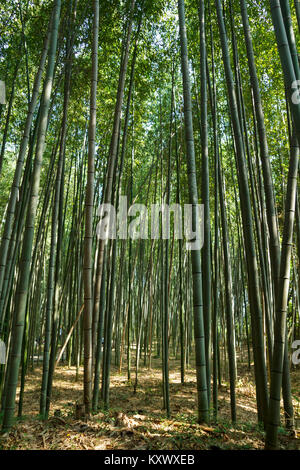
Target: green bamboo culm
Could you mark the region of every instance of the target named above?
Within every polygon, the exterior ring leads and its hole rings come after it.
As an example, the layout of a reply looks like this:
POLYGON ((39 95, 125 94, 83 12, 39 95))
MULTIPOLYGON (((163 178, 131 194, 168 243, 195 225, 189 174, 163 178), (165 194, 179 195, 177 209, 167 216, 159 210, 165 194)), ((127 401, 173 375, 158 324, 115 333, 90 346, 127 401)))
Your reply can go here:
POLYGON ((294 122, 296 135, 299 143, 300 141, 300 101, 298 88, 296 80, 296 73, 292 55, 285 27, 279 0, 270 0, 270 5, 273 24, 274 29, 283 72, 284 79, 290 106, 292 117, 294 122))
POLYGON ((299 31, 300 33, 300 0, 294 0, 294 4, 296 12, 297 22, 299 31))
POLYGON ((274 335, 274 348, 271 375, 270 392, 270 403, 266 433, 265 449, 276 449, 278 446, 278 428, 280 424, 280 395, 283 377, 283 370, 286 341, 286 326, 288 299, 291 254, 297 187, 297 181, 299 158, 300 126, 300 107, 299 94, 295 86, 296 78, 299 73, 299 69, 298 64, 293 61, 294 53, 292 39, 287 33, 283 16, 287 17, 288 11, 285 7, 284 2, 275 1, 270 0, 271 11, 274 29, 279 53, 283 70, 284 79, 294 126, 294 130, 291 145, 291 153, 287 189, 287 194, 285 204, 285 214, 281 256, 280 273, 276 306, 275 328, 274 335))
POLYGON ((96 106, 98 71, 98 47, 99 25, 99 0, 94 0, 93 5, 93 34, 92 57, 91 87, 90 96, 89 140, 88 143, 88 162, 86 192, 85 205, 85 227, 84 250, 83 271, 84 293, 84 394, 85 413, 90 414, 92 403, 92 315, 93 303, 92 280, 92 252, 93 230, 93 211, 94 197, 95 147, 96 125, 96 106))
POLYGON ((223 187, 223 182, 220 165, 218 165, 218 178, 220 198, 221 215, 222 235, 223 244, 224 266, 225 295, 226 307, 226 325, 227 337, 228 359, 229 365, 230 387, 230 392, 231 414, 232 422, 236 422, 236 395, 235 391, 236 375, 236 362, 235 339, 234 315, 232 282, 232 274, 230 253, 229 246, 229 238, 225 199, 225 191, 223 187))
POLYGON ((13 327, 10 359, 7 371, 7 392, 4 407, 3 425, 2 429, 4 433, 9 430, 13 423, 15 404, 16 391, 18 380, 18 376, 21 357, 22 342, 24 330, 26 306, 27 302, 33 241, 34 231, 34 225, 36 214, 40 181, 41 168, 42 164, 47 126, 54 71, 60 15, 61 4, 60 0, 54 0, 53 17, 50 40, 47 69, 43 96, 41 106, 41 114, 38 132, 36 152, 33 172, 31 177, 32 185, 30 195, 30 199, 28 208, 20 262, 20 268, 16 291, 16 299, 13 317, 13 327))
POLYGON ((207 63, 207 59, 205 27, 205 0, 200 0, 199 5, 200 39, 200 61, 201 83, 201 149, 202 171, 202 185, 201 190, 202 204, 204 204, 204 244, 202 248, 203 284, 203 312, 205 335, 206 374, 207 375, 208 407, 210 404, 210 383, 211 379, 210 366, 211 336, 211 246, 209 186, 209 168, 208 145, 207 99, 207 78, 206 73, 207 63))
POLYGON ((295 215, 295 211, 297 188, 297 181, 299 158, 299 148, 295 133, 294 134, 292 140, 290 161, 285 209, 285 214, 283 234, 279 284, 279 292, 277 300, 274 336, 274 347, 271 373, 270 394, 270 401, 266 434, 265 449, 276 449, 278 446, 278 428, 280 424, 280 395, 282 384, 285 346, 286 342, 286 324, 289 286, 291 258, 293 239, 293 230, 295 215))
POLYGON ((258 269, 255 248, 255 243, 252 217, 251 204, 245 155, 240 120, 238 112, 237 99, 231 66, 227 36, 223 14, 222 4, 220 0, 215 0, 222 51, 223 60, 229 101, 230 115, 232 123, 233 133, 236 149, 239 190, 241 204, 242 220, 245 243, 249 290, 251 320, 253 343, 255 374, 258 415, 258 421, 266 423, 267 419, 268 403, 267 376, 264 349, 264 344, 261 302, 259 290, 259 282, 258 269))
MULTIPOLYGON (((185 13, 184 0, 178 0, 178 7, 180 38, 182 78, 183 86, 185 136, 188 174, 189 196, 189 201, 193 208, 192 217, 192 224, 194 229, 199 223, 197 210, 198 198, 196 175, 193 125, 191 95, 188 59, 187 38, 185 20, 185 13)), ((199 248, 191 251, 193 290, 194 331, 195 339, 196 372, 197 376, 198 412, 198 419, 199 423, 208 422, 209 418, 206 369, 205 344, 203 314, 202 287, 201 257, 199 248)))
MULTIPOLYGON (((294 419, 294 415, 290 369, 290 364, 288 354, 288 336, 286 333, 284 356, 283 371, 282 388, 283 400, 284 404, 285 422, 286 426, 289 430, 293 430, 295 425, 294 419)), ((281 9, 287 37, 294 68, 296 80, 300 80, 300 70, 298 58, 298 55, 292 21, 290 6, 288 0, 280 0, 281 9)))

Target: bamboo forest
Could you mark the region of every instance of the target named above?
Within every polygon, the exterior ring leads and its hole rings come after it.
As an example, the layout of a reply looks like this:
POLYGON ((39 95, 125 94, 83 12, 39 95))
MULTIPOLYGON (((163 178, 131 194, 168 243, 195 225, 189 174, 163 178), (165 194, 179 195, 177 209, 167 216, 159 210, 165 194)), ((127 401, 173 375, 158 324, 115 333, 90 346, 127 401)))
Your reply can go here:
POLYGON ((235 450, 300 451, 300 197, 299 186, 300 100, 300 0, 0 0, 0 450, 109 451, 107 463, 134 463, 146 451, 169 451, 169 463, 184 457, 193 464, 193 451, 235 450), (121 458, 117 451, 130 452, 121 458))

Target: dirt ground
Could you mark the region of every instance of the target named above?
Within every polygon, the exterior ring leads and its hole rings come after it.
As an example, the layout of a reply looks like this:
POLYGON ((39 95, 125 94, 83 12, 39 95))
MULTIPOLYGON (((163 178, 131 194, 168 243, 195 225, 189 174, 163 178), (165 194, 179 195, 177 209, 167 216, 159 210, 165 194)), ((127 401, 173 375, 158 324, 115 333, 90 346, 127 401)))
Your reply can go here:
MULTIPOLYGON (((139 374, 139 386, 135 394, 132 383, 128 383, 126 369, 121 374, 116 368, 112 368, 109 411, 101 410, 87 419, 75 419, 75 403, 82 401, 83 372, 81 368, 77 382, 75 367, 60 366, 56 369, 53 390, 52 405, 48 421, 43 422, 38 415, 42 369, 38 366, 28 374, 24 399, 23 416, 16 424, 10 433, 0 437, 0 449, 91 450, 117 449, 144 450, 198 450, 215 448, 228 449, 264 449, 264 432, 257 424, 255 393, 252 374, 244 365, 238 367, 237 394, 237 423, 233 426, 230 420, 230 399, 228 378, 224 376, 218 392, 219 398, 218 420, 212 419, 209 425, 197 425, 196 381, 195 370, 192 365, 186 372, 185 385, 180 384, 180 367, 178 361, 170 359, 170 394, 171 416, 168 420, 162 406, 162 376, 160 359, 154 359, 151 370, 141 367, 139 374)), ((297 429, 296 436, 290 436, 284 429, 280 427, 280 446, 284 449, 300 449, 300 369, 292 370, 292 389, 297 429)), ((132 382, 135 375, 132 369, 132 382)))

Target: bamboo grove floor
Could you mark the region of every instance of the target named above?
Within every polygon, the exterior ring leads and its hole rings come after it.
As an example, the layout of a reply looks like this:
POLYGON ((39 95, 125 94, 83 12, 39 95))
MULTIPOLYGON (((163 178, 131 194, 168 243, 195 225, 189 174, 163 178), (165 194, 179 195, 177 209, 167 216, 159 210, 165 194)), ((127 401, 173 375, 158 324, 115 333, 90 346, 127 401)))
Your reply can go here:
MULTIPOLYGON (((28 374, 24 399, 23 418, 18 421, 10 433, 0 437, 0 449, 21 449, 74 450, 89 449, 102 450, 106 449, 155 450, 170 449, 168 450, 209 449, 216 447, 223 449, 262 449, 264 445, 264 432, 258 426, 256 420, 256 411, 255 392, 252 374, 254 370, 249 371, 246 365, 238 365, 237 398, 237 422, 234 427, 230 421, 230 402, 228 378, 223 376, 222 385, 219 389, 219 400, 218 421, 206 426, 196 424, 196 379, 193 364, 186 372, 186 381, 183 386, 180 382, 180 362, 170 358, 170 391, 171 417, 167 420, 162 404, 161 377, 161 359, 154 359, 151 370, 141 366, 139 376, 139 387, 135 395, 132 384, 128 384, 125 365, 122 374, 113 366, 111 374, 110 411, 100 411, 87 420, 79 420, 74 417, 75 402, 82 399, 83 370, 81 368, 78 381, 76 381, 76 367, 59 366, 56 370, 53 387, 53 397, 50 415, 46 423, 38 418, 39 398, 42 369, 38 366, 28 374)), ((284 449, 300 449, 300 367, 292 371, 292 388, 297 428, 296 437, 288 435, 284 429, 280 429, 280 446, 284 449)), ((134 367, 131 377, 134 381, 134 367)))

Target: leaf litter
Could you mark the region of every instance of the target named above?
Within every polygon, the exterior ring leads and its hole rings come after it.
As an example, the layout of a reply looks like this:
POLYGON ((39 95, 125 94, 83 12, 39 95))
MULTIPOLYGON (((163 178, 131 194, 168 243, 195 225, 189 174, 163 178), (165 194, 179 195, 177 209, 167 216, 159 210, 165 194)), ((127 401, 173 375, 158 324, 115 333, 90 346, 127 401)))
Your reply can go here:
MULTIPOLYGON (((162 394, 161 364, 159 359, 153 359, 151 369, 141 366, 139 374, 139 384, 136 394, 132 383, 128 382, 125 368, 121 373, 116 367, 112 367, 110 395, 110 409, 106 411, 100 408, 98 412, 85 419, 79 420, 75 418, 75 404, 82 399, 83 370, 81 368, 76 381, 76 367, 58 366, 55 373, 51 408, 48 420, 43 422, 39 417, 39 398, 42 370, 38 365, 28 374, 24 396, 23 411, 24 416, 17 422, 10 432, 0 437, 0 448, 21 450, 107 450, 111 449, 144 450, 259 449, 264 448, 264 432, 257 424, 256 411, 255 388, 253 377, 253 370, 249 371, 245 365, 239 365, 236 391, 237 397, 237 423, 233 425, 230 419, 230 397, 228 377, 222 377, 222 385, 218 390, 219 409, 217 422, 212 416, 210 425, 197 425, 197 399, 195 370, 192 364, 186 372, 184 385, 180 383, 180 362, 170 358, 170 391, 171 417, 167 418, 163 409, 162 394)), ((291 374, 296 424, 299 428, 300 416, 299 398, 300 382, 299 370, 294 369, 291 374)), ((280 447, 284 449, 300 449, 300 428, 293 437, 280 427, 280 447)))

